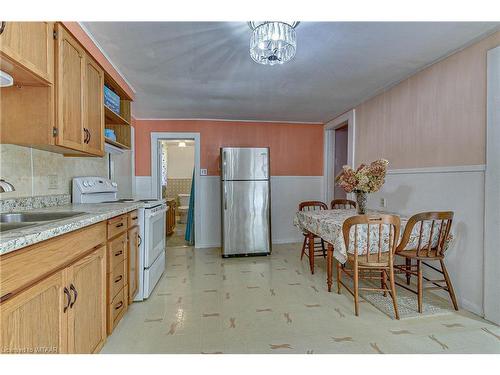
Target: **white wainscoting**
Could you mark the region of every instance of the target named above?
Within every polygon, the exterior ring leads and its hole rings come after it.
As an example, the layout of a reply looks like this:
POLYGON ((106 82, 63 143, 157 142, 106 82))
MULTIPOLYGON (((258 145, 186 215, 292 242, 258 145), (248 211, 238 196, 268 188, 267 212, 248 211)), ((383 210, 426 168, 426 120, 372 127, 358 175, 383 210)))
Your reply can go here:
MULTIPOLYGON (((293 226, 293 218, 297 209, 299 202, 307 200, 321 200, 323 196, 323 176, 271 176, 271 195, 272 237, 273 243, 288 243, 302 241, 301 233, 293 226)), ((200 202, 196 202, 201 212, 201 234, 196 241, 196 248, 219 247, 221 242, 220 213, 220 176, 200 176, 200 188, 200 202)), ((136 198, 146 198, 151 196, 151 176, 136 176, 136 198)))
POLYGON ((455 212, 454 221, 452 231, 455 236, 455 241, 446 256, 446 262, 460 306, 479 315, 483 315, 483 296, 484 248, 483 244, 484 222, 484 190, 485 166, 464 166, 463 167, 415 169, 389 171, 384 187, 377 193, 370 195, 368 204, 370 208, 380 209, 410 215, 418 212, 436 210, 451 210, 455 212), (380 201, 382 197, 386 199, 386 208, 381 208, 380 201))

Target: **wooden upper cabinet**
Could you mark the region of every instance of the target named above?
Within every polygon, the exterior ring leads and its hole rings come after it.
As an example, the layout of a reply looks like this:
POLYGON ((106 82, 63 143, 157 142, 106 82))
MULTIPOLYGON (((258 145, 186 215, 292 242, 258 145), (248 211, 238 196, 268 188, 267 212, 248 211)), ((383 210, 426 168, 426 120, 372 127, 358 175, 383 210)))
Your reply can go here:
POLYGON ((68 309, 64 307, 69 304, 69 294, 64 292, 64 271, 60 271, 48 278, 34 285, 18 295, 0 304, 0 313, 1 325, 0 334, 0 347, 2 353, 34 353, 67 353, 67 319, 68 309))
POLYGON ((56 126, 58 130, 56 141, 57 145, 81 151, 84 151, 84 96, 85 60, 86 62, 85 52, 79 43, 58 23, 56 26, 57 35, 56 54, 56 126))
POLYGON ((84 139, 85 151, 91 154, 100 156, 104 156, 104 99, 103 95, 104 79, 104 72, 100 67, 91 57, 87 56, 86 60, 85 81, 85 98, 84 107, 85 111, 84 122, 84 139))
POLYGON ((68 322, 68 349, 70 353, 94 353, 100 350, 106 339, 106 247, 102 246, 93 252, 71 266, 67 270, 67 285, 70 291, 72 297, 69 309, 68 322))
POLYGON ((51 84, 54 82, 54 54, 53 22, 10 22, 5 22, 3 31, 0 35, 0 50, 2 57, 7 58, 10 62, 2 61, 1 68, 11 74, 14 78, 17 84, 36 86, 51 84))

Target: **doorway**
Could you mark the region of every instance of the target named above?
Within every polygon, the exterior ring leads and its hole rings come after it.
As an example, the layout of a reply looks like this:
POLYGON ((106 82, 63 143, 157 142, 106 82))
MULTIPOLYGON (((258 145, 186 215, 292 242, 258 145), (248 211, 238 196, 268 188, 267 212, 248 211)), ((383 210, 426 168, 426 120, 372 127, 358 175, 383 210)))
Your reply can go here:
MULTIPOLYGON (((334 134, 333 138, 334 142, 334 168, 333 175, 336 176, 341 172, 344 165, 347 165, 348 161, 347 155, 348 151, 348 123, 340 127, 333 130, 334 134)), ((334 187, 334 192, 333 199, 344 199, 347 197, 347 193, 339 186, 335 184, 334 187)))
POLYGON ((188 246, 195 246, 200 238, 201 223, 200 216, 200 183, 199 179, 200 173, 200 133, 151 132, 151 152, 152 196, 161 199, 165 199, 169 208, 167 212, 167 247, 188 246))
POLYGON ((161 187, 161 198, 166 200, 168 206, 166 230, 167 238, 167 246, 171 247, 188 246, 192 245, 189 233, 193 230, 192 223, 188 219, 192 220, 193 215, 189 216, 189 211, 194 209, 191 207, 191 195, 193 184, 194 163, 195 149, 194 140, 188 139, 184 139, 170 140, 160 140, 161 187), (191 224, 191 230, 187 229, 191 224))
POLYGON ((332 199, 339 199, 348 198, 346 193, 340 188, 336 186, 334 181, 335 177, 341 170, 344 165, 348 165, 354 168, 354 151, 355 123, 355 110, 353 109, 341 115, 325 124, 324 131, 325 153, 325 169, 324 173, 325 179, 325 185, 324 190, 325 202, 329 203, 332 199))

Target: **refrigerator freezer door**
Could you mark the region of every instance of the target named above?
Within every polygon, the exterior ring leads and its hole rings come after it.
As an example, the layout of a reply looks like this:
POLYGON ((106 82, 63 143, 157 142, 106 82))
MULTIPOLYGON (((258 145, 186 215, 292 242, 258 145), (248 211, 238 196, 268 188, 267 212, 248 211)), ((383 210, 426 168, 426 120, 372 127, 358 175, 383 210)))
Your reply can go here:
POLYGON ((221 151, 222 173, 222 180, 265 180, 269 179, 269 148, 222 148, 221 151))
POLYGON ((223 248, 222 252, 224 256, 241 254, 264 253, 270 253, 270 216, 269 185, 268 181, 226 181, 222 183, 223 248))

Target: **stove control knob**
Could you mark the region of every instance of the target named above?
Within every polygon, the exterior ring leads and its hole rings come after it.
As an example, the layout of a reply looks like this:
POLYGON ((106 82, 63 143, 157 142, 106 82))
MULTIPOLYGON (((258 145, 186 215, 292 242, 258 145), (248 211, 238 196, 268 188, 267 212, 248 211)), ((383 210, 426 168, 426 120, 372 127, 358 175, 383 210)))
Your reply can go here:
POLYGON ((117 183, 116 182, 112 182, 111 184, 113 187, 117 187, 117 183))
POLYGON ((89 187, 90 186, 88 181, 83 181, 83 186, 85 187, 89 187))

